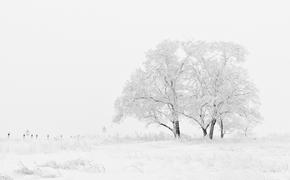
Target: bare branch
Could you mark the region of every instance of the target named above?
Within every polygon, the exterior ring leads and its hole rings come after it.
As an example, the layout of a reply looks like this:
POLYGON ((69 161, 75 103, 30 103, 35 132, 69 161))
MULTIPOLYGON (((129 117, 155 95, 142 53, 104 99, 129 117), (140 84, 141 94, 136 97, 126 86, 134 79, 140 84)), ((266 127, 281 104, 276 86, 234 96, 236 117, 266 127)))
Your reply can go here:
POLYGON ((184 116, 188 118, 192 119, 202 127, 203 127, 201 123, 194 117, 184 113, 185 112, 179 112, 179 111, 177 112, 184 116))
POLYGON ((167 128, 171 131, 173 132, 173 129, 168 126, 167 125, 163 123, 159 123, 159 125, 160 125, 167 128))

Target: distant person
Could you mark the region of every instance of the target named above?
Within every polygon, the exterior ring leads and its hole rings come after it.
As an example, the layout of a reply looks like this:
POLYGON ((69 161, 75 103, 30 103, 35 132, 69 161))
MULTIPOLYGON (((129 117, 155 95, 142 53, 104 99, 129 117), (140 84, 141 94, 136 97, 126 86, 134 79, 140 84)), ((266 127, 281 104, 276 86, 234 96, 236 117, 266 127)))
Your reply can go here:
POLYGON ((36 137, 37 140, 38 138, 38 134, 37 133, 35 137, 36 137))
POLYGON ((25 139, 25 134, 23 134, 23 139, 25 139))
POLYGON ((8 140, 10 137, 10 132, 8 132, 8 140))
POLYGON ((47 134, 47 139, 49 139, 49 134, 47 134))
POLYGON ((33 139, 33 134, 31 134, 31 139, 33 139))

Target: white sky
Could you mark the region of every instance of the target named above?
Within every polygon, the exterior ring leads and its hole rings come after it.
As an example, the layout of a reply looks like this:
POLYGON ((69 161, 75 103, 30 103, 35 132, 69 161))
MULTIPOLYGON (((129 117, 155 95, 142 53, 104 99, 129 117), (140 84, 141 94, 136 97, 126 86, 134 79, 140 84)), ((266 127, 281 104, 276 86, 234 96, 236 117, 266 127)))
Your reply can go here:
POLYGON ((183 40, 193 39, 202 40, 216 40, 233 41, 244 45, 249 51, 248 62, 249 72, 261 92, 262 106, 262 112, 266 122, 257 129, 262 133, 279 132, 290 132, 289 106, 290 98, 290 69, 290 5, 285 1, 247 0, 235 1, 202 1, 163 1, 151 0, 141 1, 95 1, 54 0, 44 1, 40 0, 30 1, 0 1, 0 134, 5 134, 9 131, 17 132, 29 129, 40 132, 63 133, 93 133, 111 121, 114 112, 113 105, 114 99, 120 94, 124 84, 131 74, 144 60, 144 52, 156 45, 160 41, 168 38, 183 40))

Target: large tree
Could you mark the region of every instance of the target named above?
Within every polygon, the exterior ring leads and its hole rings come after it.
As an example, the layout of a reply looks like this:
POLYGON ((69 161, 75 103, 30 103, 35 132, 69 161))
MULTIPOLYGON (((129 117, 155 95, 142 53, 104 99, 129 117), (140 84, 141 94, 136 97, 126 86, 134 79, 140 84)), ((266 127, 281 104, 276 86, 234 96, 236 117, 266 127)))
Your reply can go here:
MULTIPOLYGON (((157 123, 172 131, 175 137, 180 137, 179 116, 179 109, 180 97, 182 97, 183 89, 183 78, 184 68, 186 64, 187 58, 179 54, 180 46, 180 42, 174 41, 164 41, 157 46, 156 48, 151 50, 146 53, 146 60, 143 67, 134 74, 132 76, 130 81, 129 81, 124 89, 122 96, 117 100, 117 108, 120 114, 127 115, 132 115, 141 119, 145 120, 150 123, 157 123)), ((116 119, 120 119, 121 115, 118 115, 116 119)))
POLYGON ((215 42, 211 43, 199 41, 178 42, 176 41, 164 41, 155 48, 146 53, 146 60, 143 67, 135 72, 125 87, 121 97, 116 102, 116 106, 119 112, 116 119, 119 120, 125 115, 135 116, 139 119, 145 120, 150 123, 157 123, 173 132, 175 137, 180 137, 180 132, 179 125, 180 115, 192 119, 201 129, 204 136, 208 134, 210 139, 212 139, 216 122, 220 126, 221 137, 223 137, 227 129, 236 129, 232 127, 243 127, 238 124, 250 124, 260 117, 258 111, 259 101, 256 88, 250 80, 242 64, 245 60, 246 52, 244 48, 237 44, 226 42, 215 42))
MULTIPOLYGON (((249 79, 247 72, 241 64, 245 61, 246 53, 245 49, 239 45, 233 43, 221 42, 210 43, 206 48, 205 54, 202 56, 201 61, 204 65, 205 72, 203 76, 206 82, 208 95, 211 99, 210 108, 211 119, 209 136, 212 140, 215 125, 218 120, 222 131, 225 125, 223 121, 225 119, 230 119, 226 116, 243 116, 246 114, 258 114, 259 98, 258 100, 257 90, 254 85, 249 79)), ((220 136, 223 137, 223 132, 220 136)), ((235 122, 238 123, 239 119, 235 122)))
POLYGON ((216 122, 219 123, 221 130, 221 137, 223 137, 224 126, 226 127, 230 124, 223 121, 230 121, 229 119, 236 116, 243 117, 236 120, 235 123, 239 124, 242 119, 252 119, 245 122, 250 123, 260 118, 258 110, 259 101, 257 93, 257 90, 254 85, 248 78, 246 70, 242 67, 242 63, 245 61, 246 51, 242 46, 228 42, 215 42, 211 43, 199 41, 189 41, 183 43, 183 49, 186 54, 188 60, 186 70, 186 76, 185 85, 186 96, 184 96, 184 106, 180 113, 196 122, 201 129, 205 137, 208 133, 206 129, 210 128, 209 134, 209 138, 212 139, 216 122))

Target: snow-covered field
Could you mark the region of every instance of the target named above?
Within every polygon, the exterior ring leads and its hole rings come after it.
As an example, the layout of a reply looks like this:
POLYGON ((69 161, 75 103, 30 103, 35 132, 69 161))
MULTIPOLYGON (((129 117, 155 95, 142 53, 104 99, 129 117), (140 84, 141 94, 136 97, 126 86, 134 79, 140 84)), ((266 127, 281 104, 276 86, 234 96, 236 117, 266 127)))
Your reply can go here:
POLYGON ((138 142, 134 141, 122 142, 111 142, 101 143, 93 139, 87 139, 75 140, 67 139, 55 141, 53 140, 0 140, 0 180, 27 180, 44 179, 67 180, 113 179, 142 180, 174 180, 185 180, 204 179, 208 180, 212 179, 217 180, 251 180, 278 179, 276 180, 290 179, 290 139, 286 138, 282 140, 278 138, 265 138, 263 139, 230 139, 209 141, 200 139, 189 141, 184 140, 176 141, 167 140, 151 142, 138 142))

